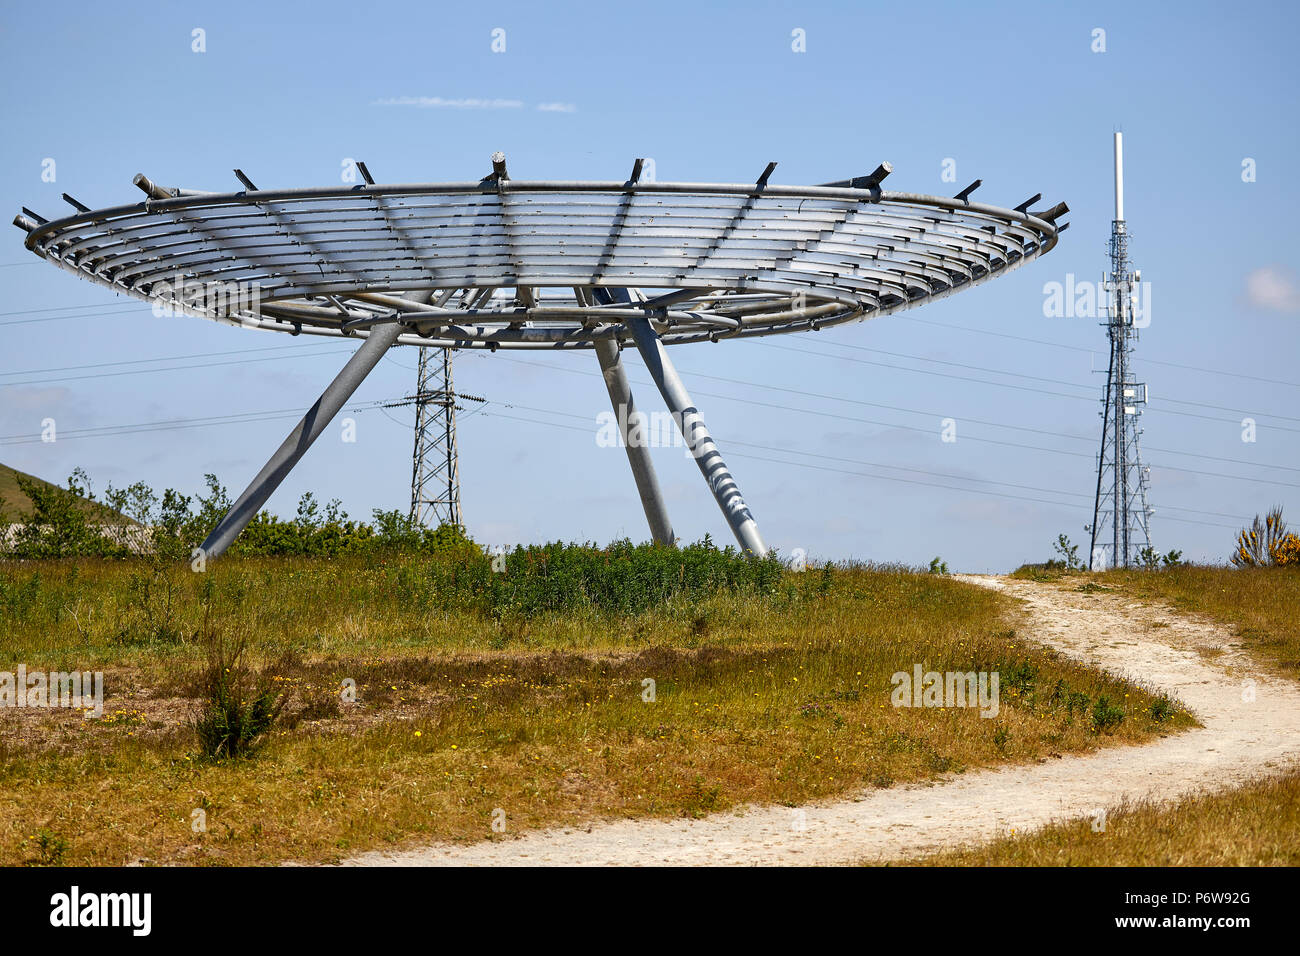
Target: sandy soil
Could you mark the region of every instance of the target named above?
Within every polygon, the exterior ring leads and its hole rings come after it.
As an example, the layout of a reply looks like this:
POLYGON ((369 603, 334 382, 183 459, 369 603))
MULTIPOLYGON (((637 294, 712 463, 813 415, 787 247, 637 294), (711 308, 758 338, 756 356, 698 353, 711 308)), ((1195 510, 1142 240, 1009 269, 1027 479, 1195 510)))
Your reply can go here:
POLYGON ((1178 697, 1205 726, 1142 746, 1109 748, 1093 754, 1062 757, 1037 764, 971 772, 930 783, 867 791, 847 800, 800 807, 751 807, 699 820, 641 820, 535 832, 467 845, 437 845, 393 854, 369 853, 346 862, 353 865, 806 865, 904 858, 1034 829, 1056 820, 1089 815, 1127 799, 1170 800, 1193 791, 1225 788, 1260 775, 1300 765, 1300 687, 1256 668, 1225 629, 1107 593, 1084 594, 1067 587, 985 576, 967 576, 962 579, 1023 599, 1034 623, 1030 637, 1074 657, 1178 697))

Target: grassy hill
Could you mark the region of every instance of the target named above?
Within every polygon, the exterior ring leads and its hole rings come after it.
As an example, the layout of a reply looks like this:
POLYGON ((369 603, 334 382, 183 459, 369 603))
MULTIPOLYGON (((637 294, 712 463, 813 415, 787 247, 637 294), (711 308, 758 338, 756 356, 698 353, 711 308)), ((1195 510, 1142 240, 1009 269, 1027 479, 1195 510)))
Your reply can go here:
MULTIPOLYGON (((0 500, 3 506, 3 513, 0 517, 1 522, 21 522, 29 518, 32 512, 32 502, 19 488, 18 476, 47 485, 52 483, 0 463, 0 500)), ((119 523, 125 519, 111 508, 96 502, 82 502, 83 509, 92 520, 119 523)))

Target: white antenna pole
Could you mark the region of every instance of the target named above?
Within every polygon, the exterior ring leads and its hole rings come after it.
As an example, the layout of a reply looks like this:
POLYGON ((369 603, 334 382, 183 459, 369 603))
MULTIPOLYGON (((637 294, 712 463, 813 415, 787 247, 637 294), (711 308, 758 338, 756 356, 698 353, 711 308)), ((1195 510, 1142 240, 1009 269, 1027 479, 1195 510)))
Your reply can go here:
POLYGON ((1122 133, 1114 132, 1114 139, 1115 198, 1115 221, 1124 222, 1123 195, 1123 160, 1122 133))

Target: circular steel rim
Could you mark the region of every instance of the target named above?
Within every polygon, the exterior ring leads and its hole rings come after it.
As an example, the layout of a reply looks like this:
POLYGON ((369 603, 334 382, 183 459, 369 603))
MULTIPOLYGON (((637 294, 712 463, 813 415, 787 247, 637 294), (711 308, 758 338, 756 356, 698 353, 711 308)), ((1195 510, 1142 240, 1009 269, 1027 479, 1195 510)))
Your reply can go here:
POLYGON ((32 226, 26 242, 28 249, 83 278, 173 311, 239 325, 284 332, 339 336, 364 335, 375 325, 398 322, 407 328, 397 342, 462 348, 585 349, 601 338, 627 339, 626 318, 646 315, 667 345, 815 330, 908 309, 1008 272, 1054 248, 1059 208, 1038 214, 949 198, 862 188, 728 184, 515 181, 504 179, 469 183, 393 185, 226 193, 177 192, 177 196, 76 214, 32 226))

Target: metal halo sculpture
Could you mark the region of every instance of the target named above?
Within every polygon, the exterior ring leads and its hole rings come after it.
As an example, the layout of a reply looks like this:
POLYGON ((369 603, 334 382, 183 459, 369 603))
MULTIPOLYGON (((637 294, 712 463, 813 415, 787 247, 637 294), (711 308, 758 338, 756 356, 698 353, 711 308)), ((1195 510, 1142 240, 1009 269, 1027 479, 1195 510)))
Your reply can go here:
POLYGON ((625 183, 510 180, 503 154, 496 153, 491 175, 470 183, 376 185, 364 163, 357 164, 365 184, 330 188, 261 191, 238 169, 245 191, 223 194, 163 187, 140 175, 134 181, 149 197, 141 203, 93 210, 64 194, 76 213, 51 222, 25 208, 13 222, 27 232, 26 248, 84 279, 176 311, 237 325, 291 333, 358 337, 363 343, 201 546, 206 557, 218 557, 250 521, 392 345, 498 349, 595 350, 616 414, 652 536, 663 545, 676 541, 646 447, 627 438, 638 421, 619 351, 628 343, 638 349, 744 552, 766 554, 758 528, 713 440, 668 356, 665 346, 823 329, 915 307, 1010 271, 1054 248, 1066 204, 1030 213, 1040 194, 1010 209, 970 201, 979 179, 952 198, 883 191, 880 184, 893 168, 886 162, 867 176, 815 186, 771 185, 772 162, 754 184, 643 182, 640 159, 625 183))

